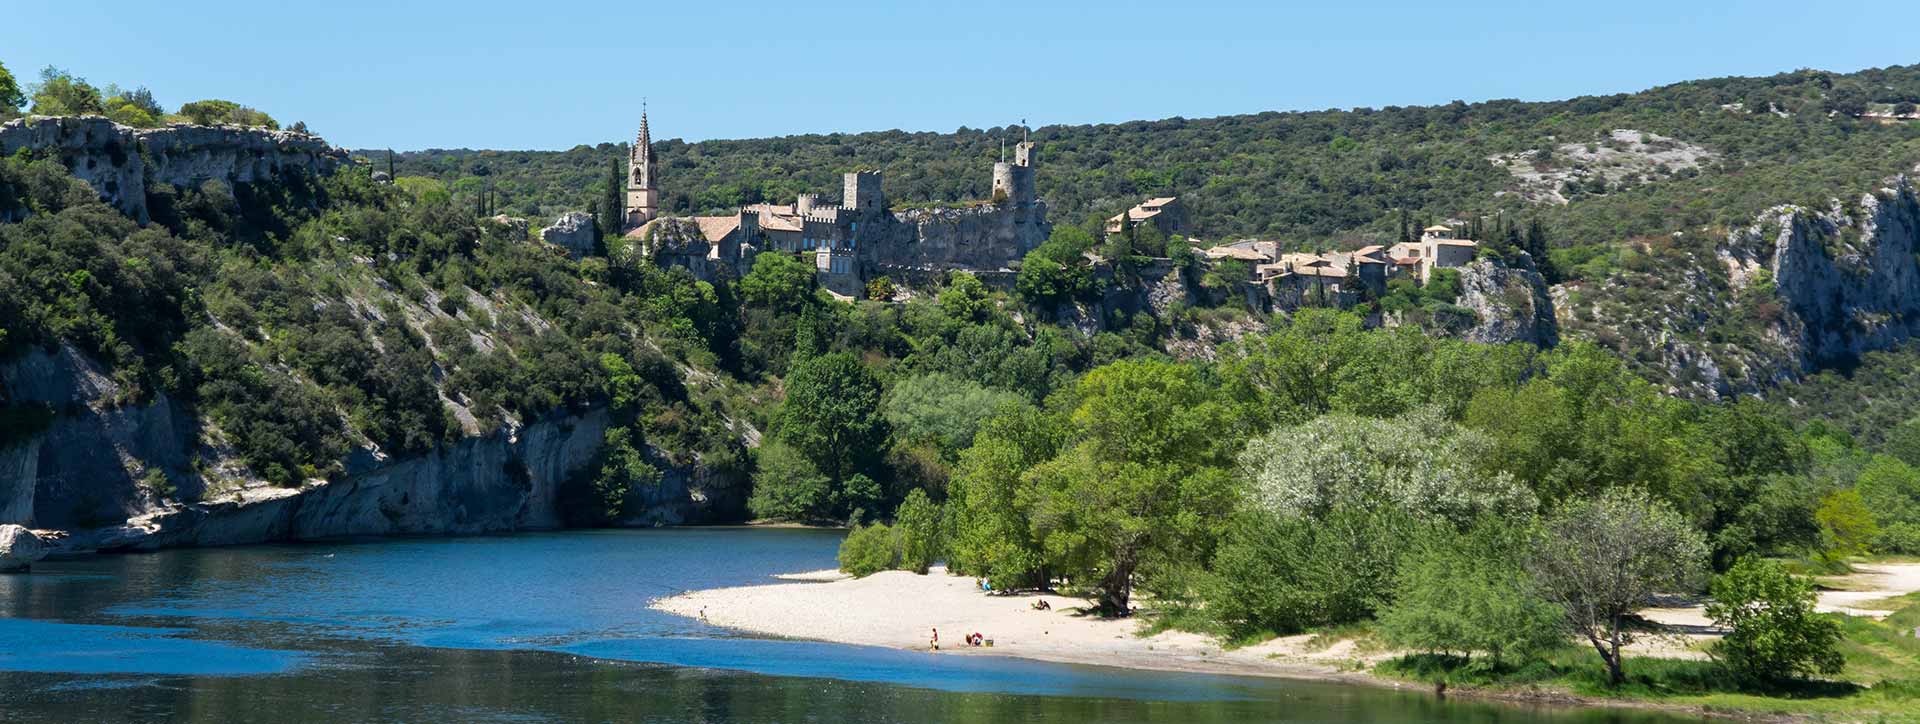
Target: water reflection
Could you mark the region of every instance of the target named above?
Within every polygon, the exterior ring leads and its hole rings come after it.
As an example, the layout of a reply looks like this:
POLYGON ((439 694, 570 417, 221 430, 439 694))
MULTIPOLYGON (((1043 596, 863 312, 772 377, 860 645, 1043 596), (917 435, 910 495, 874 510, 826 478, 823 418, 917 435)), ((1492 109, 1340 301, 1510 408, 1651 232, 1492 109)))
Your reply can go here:
POLYGON ((594 532, 174 551, 51 563, 29 576, 0 577, 0 721, 636 721, 1249 721, 1652 721, 1652 716, 1604 711, 1553 711, 1435 700, 1422 693, 1273 680, 1112 670, 987 657, 936 657, 914 652, 744 637, 646 609, 648 600, 681 590, 767 581, 770 573, 831 567, 838 535, 819 530, 710 530, 594 532))

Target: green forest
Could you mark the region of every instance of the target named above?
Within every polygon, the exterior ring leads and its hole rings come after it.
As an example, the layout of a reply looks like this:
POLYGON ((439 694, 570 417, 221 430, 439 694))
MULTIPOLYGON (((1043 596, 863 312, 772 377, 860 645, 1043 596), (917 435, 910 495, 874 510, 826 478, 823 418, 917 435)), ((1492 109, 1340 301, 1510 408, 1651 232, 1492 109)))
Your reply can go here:
MULTIPOLYGON (((1920 161, 1920 124, 1883 122, 1860 114, 1920 101, 1920 65, 1841 74, 1806 70, 1766 77, 1690 81, 1639 92, 1547 102, 1493 101, 1436 106, 1294 112, 1030 129, 1039 147, 1038 188, 1058 223, 1076 224, 1117 213, 1149 196, 1179 195, 1192 215, 1192 237, 1213 241, 1260 237, 1308 247, 1393 241, 1402 208, 1426 220, 1502 214, 1542 218, 1558 231, 1554 243, 1571 249, 1666 233, 1750 223, 1755 212, 1780 203, 1801 203, 1823 208, 1830 197, 1851 195, 1920 161), (1556 145, 1604 145, 1613 129, 1631 129, 1701 146, 1712 154, 1696 168, 1658 170, 1612 183, 1578 183, 1565 205, 1531 203, 1511 192, 1515 178, 1488 158, 1519 153, 1544 170, 1566 165, 1556 145)), ((761 201, 790 202, 797 192, 837 194, 841 172, 877 168, 886 174, 885 193, 897 205, 987 198, 990 166, 1023 129, 1012 126, 945 133, 893 131, 804 135, 752 140, 655 141, 665 213, 719 212, 761 201)), ((586 207, 603 192, 607 164, 627 158, 626 143, 597 143, 559 152, 432 150, 393 154, 394 173, 437 181, 457 196, 492 192, 511 212, 539 218, 586 207)), ((355 152, 385 169, 389 151, 365 148, 355 152)), ((656 136, 670 135, 672 120, 655 118, 656 136)))
MULTIPOLYGON (((630 253, 574 259, 481 216, 468 194, 489 185, 523 213, 585 205, 602 187, 611 145, 559 153, 431 152, 398 155, 396 184, 360 172, 151 191, 152 224, 128 220, 54 159, 25 152, 0 160, 0 219, 0 277, 0 361, 68 344, 108 367, 131 406, 163 394, 186 402, 259 478, 287 487, 339 476, 348 451, 368 445, 405 455, 519 423, 605 410, 612 419, 597 460, 568 481, 566 507, 576 525, 608 525, 634 513, 629 499, 675 466, 697 465, 752 482, 739 518, 850 526, 840 562, 851 573, 947 566, 1001 589, 1051 587, 1088 597, 1091 611, 1248 642, 1283 634, 1360 627, 1410 654, 1387 665, 1399 675, 1501 685, 1557 684, 1612 695, 1810 699, 1872 712, 1912 708, 1920 693, 1915 597, 1885 622, 1812 614, 1809 574, 1841 571, 1857 556, 1920 555, 1920 425, 1906 393, 1881 389, 1912 377, 1912 351, 1872 357, 1851 377, 1819 376, 1772 399, 1708 404, 1669 397, 1606 348, 1573 340, 1553 348, 1465 343, 1407 327, 1369 328, 1361 314, 1322 309, 1266 316, 1232 306, 1116 316, 1095 333, 1047 321, 1057 302, 1089 293, 1091 233, 1063 222, 1006 293, 961 272, 908 301, 837 301, 816 286, 811 264, 770 252, 736 276, 704 281, 630 253), (1727 635, 1707 661, 1626 660, 1619 643, 1642 630, 1631 613, 1655 592, 1711 593, 1727 635), (1199 356, 1166 352, 1202 325, 1252 319, 1264 329, 1199 356), (1836 412, 1869 396, 1871 412, 1836 412)), ((1920 100, 1920 68, 1838 75, 1814 72, 1687 83, 1635 94, 1547 103, 1503 102, 1041 129, 1043 192, 1066 219, 1101 216, 1144 194, 1179 193, 1193 199, 1198 234, 1344 239, 1394 234, 1400 208, 1431 217, 1507 209, 1546 220, 1562 248, 1732 221, 1767 205, 1862 186, 1920 157, 1920 128, 1850 117, 1867 104, 1920 100), (1618 128, 1642 128, 1721 153, 1709 170, 1620 190, 1586 189, 1569 206, 1523 207, 1485 157, 1618 128)), ((829 186, 834 173, 859 165, 885 168, 896 202, 979 197, 1003 128, 952 134, 885 133, 659 145, 675 210, 712 209, 829 186)), ((64 410, 0 406, 0 447, 35 433, 64 410)))

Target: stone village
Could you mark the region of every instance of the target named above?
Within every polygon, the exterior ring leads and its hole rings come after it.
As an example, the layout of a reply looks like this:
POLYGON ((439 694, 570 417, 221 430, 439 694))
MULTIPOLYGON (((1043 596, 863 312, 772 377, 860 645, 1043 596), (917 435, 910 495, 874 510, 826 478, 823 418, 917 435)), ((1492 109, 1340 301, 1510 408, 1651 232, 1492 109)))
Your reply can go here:
MULTIPOLYGON (((992 170, 992 198, 940 208, 891 209, 883 191, 883 175, 874 169, 845 172, 838 204, 815 194, 800 194, 791 204, 752 204, 727 215, 676 217, 659 213, 660 189, 648 118, 644 113, 628 159, 622 236, 629 249, 665 266, 682 266, 700 280, 745 272, 759 253, 777 252, 811 257, 819 285, 842 299, 862 296, 867 280, 883 275, 909 283, 932 281, 950 271, 970 271, 990 281, 1008 281, 1023 256, 1047 240, 1052 230, 1046 203, 1037 195, 1038 145, 1025 136, 1013 148, 1013 159, 996 162, 992 170)), ((1392 278, 1410 278, 1425 284, 1436 269, 1462 267, 1476 259, 1477 242, 1456 237, 1452 228, 1436 224, 1423 230, 1417 240, 1386 246, 1372 245, 1348 252, 1289 252, 1279 241, 1247 240, 1212 246, 1192 239, 1208 263, 1240 262, 1247 268, 1247 299, 1257 307, 1291 309, 1310 304, 1351 304, 1364 286, 1378 296, 1392 278)), ((1146 223, 1171 236, 1187 230, 1187 212, 1177 197, 1152 198, 1106 220, 1105 232, 1112 235, 1146 223)), ((591 252, 594 241, 591 217, 572 211, 541 235, 579 257, 591 252)))

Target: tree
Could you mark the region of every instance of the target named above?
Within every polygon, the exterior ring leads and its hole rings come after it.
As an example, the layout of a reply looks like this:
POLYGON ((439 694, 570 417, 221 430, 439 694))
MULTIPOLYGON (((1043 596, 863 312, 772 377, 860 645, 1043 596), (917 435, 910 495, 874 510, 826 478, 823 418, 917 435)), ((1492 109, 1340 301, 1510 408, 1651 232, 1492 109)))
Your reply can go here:
POLYGON ((757 470, 753 478, 753 489, 748 501, 748 509, 756 518, 799 521, 827 520, 830 516, 833 490, 832 481, 818 471, 809 459, 794 448, 780 441, 773 441, 759 447, 756 454, 757 470))
POLYGON ((1706 607, 1706 615, 1719 627, 1728 632, 1713 649, 1733 671, 1754 681, 1773 682, 1818 674, 1839 674, 1845 661, 1835 646, 1842 637, 1839 622, 1814 611, 1816 596, 1812 580, 1791 575, 1778 563, 1756 558, 1742 558, 1725 574, 1716 578, 1711 586, 1712 600, 1706 607))
POLYGON ((105 114, 105 107, 100 91, 86 81, 56 67, 48 66, 41 71, 40 81, 31 88, 32 113, 36 115, 66 115, 105 114))
POLYGON ((1551 256, 1547 228, 1538 217, 1529 220, 1526 228, 1524 246, 1539 272, 1548 284, 1556 284, 1564 280, 1560 271, 1554 264, 1551 256))
POLYGON ((873 470, 884 451, 889 426, 880 413, 881 385, 875 375, 850 354, 838 353, 815 357, 796 363, 785 381, 787 396, 778 416, 779 436, 806 457, 820 472, 836 482, 844 482, 857 473, 873 470))
POLYGON ((1836 491, 1826 496, 1815 513, 1815 519, 1821 529, 1822 547, 1821 556, 1829 561, 1838 561, 1847 557, 1866 553, 1875 537, 1880 533, 1872 511, 1868 509, 1859 490, 1849 488, 1836 491))
POLYGON ((5 120, 17 116, 20 108, 25 105, 27 99, 14 76, 4 65, 0 63, 0 120, 5 120))
POLYGON ((938 304, 944 316, 956 323, 963 324, 973 324, 986 321, 993 311, 990 295, 984 284, 974 275, 968 272, 954 272, 946 289, 942 290, 938 297, 938 304))
POLYGON ((662 472, 647 460, 641 448, 634 445, 634 434, 630 428, 617 427, 606 430, 602 452, 603 462, 593 486, 601 506, 600 519, 615 522, 630 512, 627 505, 630 493, 636 490, 657 486, 662 481, 662 472))
POLYGON ((600 207, 602 214, 599 219, 601 232, 604 238, 609 239, 617 238, 621 233, 625 224, 623 184, 618 158, 610 158, 600 207))
POLYGON ((1278 428, 1248 443, 1239 457, 1241 475, 1247 482, 1244 494, 1247 503, 1280 516, 1318 518, 1336 507, 1396 506, 1424 520, 1444 520, 1463 526, 1484 515, 1529 515, 1537 505, 1533 494, 1507 474, 1482 468, 1492 449, 1492 440, 1477 431, 1460 428, 1430 409, 1391 419, 1367 418, 1344 414, 1325 415, 1298 425, 1278 428), (1388 440, 1420 440, 1416 445, 1380 444, 1388 440))
POLYGON ((278 129, 278 123, 268 114, 232 101, 219 99, 207 99, 181 105, 178 113, 198 125, 230 124, 278 129))
POLYGON ((863 577, 879 572, 900 567, 900 546, 896 531, 883 523, 857 527, 843 540, 837 554, 838 564, 841 570, 855 577, 863 577))
POLYGON ((866 286, 866 295, 869 300, 882 302, 891 301, 897 292, 897 287, 888 276, 883 275, 870 280, 866 286))
POLYGON ((894 528, 898 536, 901 554, 901 567, 919 574, 925 574, 944 552, 944 539, 942 527, 943 514, 940 506, 932 502, 923 491, 916 489, 909 492, 896 512, 894 528))
POLYGON ((1586 638, 1600 656, 1615 687, 1625 682, 1621 648, 1632 640, 1624 620, 1654 593, 1690 588, 1704 566, 1707 551, 1704 537, 1671 507, 1638 488, 1614 488, 1591 498, 1577 499, 1563 506, 1536 535, 1526 564, 1542 597, 1564 609, 1566 625, 1576 634, 1586 638))
POLYGON ((955 511, 955 525, 949 534, 951 552, 950 567, 955 572, 986 576, 1000 589, 1043 586, 1048 580, 1042 544, 1032 522, 1033 495, 1022 477, 1035 466, 1054 457, 1067 442, 1065 422, 1030 405, 1004 406, 990 419, 982 423, 970 446, 962 450, 956 475, 950 484, 948 506, 955 511))
POLYGON ((766 308, 777 314, 796 313, 813 299, 815 270, 790 254, 769 252, 758 254, 749 273, 739 281, 738 286, 742 300, 748 304, 766 308))
POLYGON ((884 414, 897 438, 908 441, 933 440, 947 455, 952 456, 971 445, 981 424, 1010 405, 1023 404, 1023 398, 1016 393, 990 389, 971 381, 940 373, 932 373, 901 380, 889 392, 884 403, 884 414))
POLYGON ((1135 574, 1144 562, 1204 561, 1231 505, 1233 484, 1225 470, 1230 437, 1218 433, 1232 428, 1230 407, 1222 403, 1193 367, 1160 360, 1124 360, 1090 371, 1074 389, 1078 402, 1070 417, 1077 439, 1075 445, 1032 471, 1037 502, 1032 517, 1049 559, 1095 587, 1098 609, 1106 616, 1128 615, 1135 574))
POLYGON ((108 117, 117 123, 137 127, 152 127, 160 124, 165 115, 164 109, 154 99, 150 91, 143 86, 130 91, 124 91, 114 86, 109 86, 104 104, 108 117))
POLYGON ((1486 652, 1497 662, 1506 654, 1528 655, 1561 644, 1563 612, 1537 595, 1521 562, 1528 540, 1528 528, 1488 515, 1464 533, 1448 525, 1430 526, 1414 538, 1410 550, 1399 564, 1392 603, 1380 612, 1379 623, 1384 637, 1399 646, 1439 652, 1486 652))

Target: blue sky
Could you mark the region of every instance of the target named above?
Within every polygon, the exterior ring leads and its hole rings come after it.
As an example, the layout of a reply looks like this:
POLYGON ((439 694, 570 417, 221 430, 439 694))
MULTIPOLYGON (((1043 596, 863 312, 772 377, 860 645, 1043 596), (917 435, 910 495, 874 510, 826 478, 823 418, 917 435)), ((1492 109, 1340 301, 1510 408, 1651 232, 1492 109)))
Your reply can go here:
POLYGON ((820 2, 589 0, 425 2, 410 0, 320 2, 5 0, 0 59, 24 84, 44 65, 58 65, 97 84, 146 85, 170 108, 189 100, 218 96, 257 106, 285 122, 302 120, 337 144, 351 147, 553 149, 631 138, 644 97, 650 100, 656 138, 708 139, 890 129, 947 131, 1028 121, 1036 125, 1511 98, 1538 100, 1625 91, 1693 78, 1767 74, 1807 67, 1843 71, 1920 61, 1920 2, 1711 2, 1616 0, 1609 2, 1132 2, 820 2))

